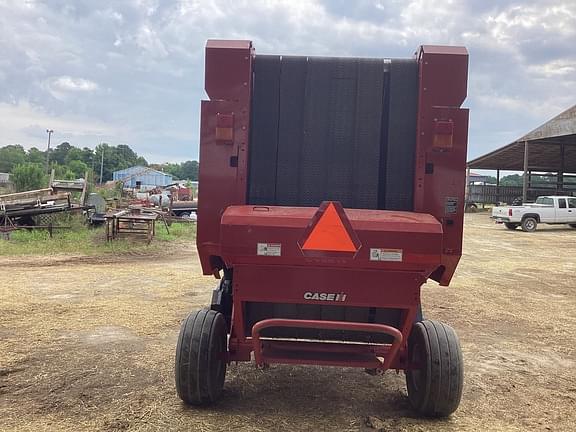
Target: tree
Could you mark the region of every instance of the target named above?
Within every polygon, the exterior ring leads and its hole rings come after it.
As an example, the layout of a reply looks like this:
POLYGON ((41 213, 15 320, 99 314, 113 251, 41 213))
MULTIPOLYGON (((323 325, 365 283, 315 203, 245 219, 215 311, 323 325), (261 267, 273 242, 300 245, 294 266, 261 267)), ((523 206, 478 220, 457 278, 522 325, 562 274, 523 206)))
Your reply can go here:
POLYGON ((0 149, 0 172, 12 172, 15 166, 22 164, 26 162, 26 153, 24 149, 21 145, 8 145, 0 149))
POLYGON ((27 162, 35 163, 41 165, 45 164, 46 159, 46 155, 44 151, 42 151, 35 147, 33 147, 28 150, 26 160, 27 158, 27 162))
POLYGON ((61 165, 65 165, 68 153, 73 147, 67 142, 63 142, 58 145, 55 149, 51 151, 50 158, 51 161, 54 161, 61 165))
POLYGON ((94 151, 90 148, 84 147, 81 151, 82 154, 81 159, 86 165, 91 166, 96 163, 94 151))
POLYGON ((155 169, 164 172, 171 175, 176 178, 180 179, 181 177, 181 165, 177 163, 166 163, 164 164, 154 165, 150 165, 155 169))
POLYGON ((85 163, 80 160, 71 160, 67 165, 68 169, 74 174, 74 179, 81 178, 83 178, 88 169, 88 167, 85 163))
POLYGON ((116 146, 115 151, 117 159, 119 163, 125 163, 129 165, 126 168, 137 164, 138 155, 127 145, 123 144, 116 146))
POLYGON ((116 163, 114 159, 115 157, 110 146, 106 143, 102 143, 97 145, 94 153, 95 165, 94 163, 96 173, 98 178, 101 183, 112 179, 112 173, 116 168, 116 163), (102 164, 102 179, 100 179, 100 172, 101 162, 102 164))
POLYGON ((12 172, 11 178, 18 192, 39 189, 45 187, 47 182, 46 176, 44 172, 44 167, 40 164, 27 162, 16 166, 15 166, 12 172))
MULTIPOLYGON (((51 165, 51 168, 54 169, 55 174, 54 178, 56 179, 65 180, 73 180, 77 178, 77 177, 73 171, 66 165, 62 165, 55 163, 51 165)), ((82 177, 83 175, 85 173, 82 173, 82 177)))
POLYGON ((103 172, 102 181, 104 182, 112 179, 112 172, 138 165, 144 166, 148 166, 147 162, 144 158, 139 156, 127 145, 122 144, 117 146, 111 146, 106 143, 101 143, 96 147, 94 157, 94 169, 98 175, 100 171, 100 165, 102 161, 102 153, 104 157, 103 172))
POLYGON ((500 181, 500 185, 503 186, 522 186, 523 184, 523 176, 516 174, 512 174, 514 175, 510 175, 502 177, 500 181))
POLYGON ((72 161, 83 161, 83 151, 80 149, 76 147, 72 147, 67 153, 64 163, 68 164, 72 161))
POLYGON ((198 173, 199 165, 197 161, 187 161, 181 164, 179 179, 183 179, 192 180, 194 181, 198 180, 198 173))
MULTIPOLYGON (((85 147, 81 149, 73 146, 67 142, 63 142, 50 151, 50 168, 55 170, 55 177, 61 179, 82 177, 87 169, 91 169, 99 176, 102 155, 104 156, 103 173, 103 182, 112 179, 112 172, 137 165, 148 166, 147 161, 136 153, 127 145, 123 144, 116 146, 112 146, 106 143, 99 144, 95 150, 85 147)), ((15 166, 29 162, 44 165, 46 161, 46 153, 34 147, 26 152, 21 145, 10 145, 0 148, 0 172, 11 172, 15 166)))

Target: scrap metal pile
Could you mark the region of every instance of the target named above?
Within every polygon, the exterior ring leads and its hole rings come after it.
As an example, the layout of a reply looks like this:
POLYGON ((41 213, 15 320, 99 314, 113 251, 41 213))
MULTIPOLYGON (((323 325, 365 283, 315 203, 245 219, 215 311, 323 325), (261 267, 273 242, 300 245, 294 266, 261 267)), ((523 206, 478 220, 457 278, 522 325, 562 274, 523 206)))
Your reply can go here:
POLYGON ((33 225, 33 217, 45 214, 57 213, 70 210, 74 207, 71 202, 71 194, 68 192, 62 192, 54 193, 53 188, 46 188, 37 190, 8 194, 4 195, 0 195, 0 225, 3 227, 13 227, 17 225, 33 225))

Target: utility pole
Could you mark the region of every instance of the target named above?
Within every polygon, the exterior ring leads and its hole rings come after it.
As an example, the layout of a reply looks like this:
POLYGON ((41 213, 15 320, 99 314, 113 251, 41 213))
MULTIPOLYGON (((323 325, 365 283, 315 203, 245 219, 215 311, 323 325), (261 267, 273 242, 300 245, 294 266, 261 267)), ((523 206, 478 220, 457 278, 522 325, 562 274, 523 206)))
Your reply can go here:
POLYGON ((54 131, 51 129, 46 129, 46 131, 48 134, 47 152, 46 157, 46 172, 49 173, 49 156, 51 140, 51 135, 54 131))
POLYGON ((101 160, 100 175, 100 187, 102 184, 103 171, 104 155, 104 147, 102 146, 101 160))

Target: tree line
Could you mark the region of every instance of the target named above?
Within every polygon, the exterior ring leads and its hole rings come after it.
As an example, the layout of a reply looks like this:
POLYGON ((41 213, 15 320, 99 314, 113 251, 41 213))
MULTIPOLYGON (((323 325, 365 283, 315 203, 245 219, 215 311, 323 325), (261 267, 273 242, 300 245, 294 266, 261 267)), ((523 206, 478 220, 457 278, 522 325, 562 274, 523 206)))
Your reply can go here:
MULTIPOLYGON (((547 175, 531 175, 531 183, 533 187, 537 187, 539 185, 549 185, 556 184, 557 180, 556 176, 552 173, 547 173, 547 175)), ((523 178, 524 178, 522 174, 513 174, 511 175, 503 176, 499 181, 500 186, 523 186, 523 178)), ((493 176, 486 176, 486 184, 497 184, 497 178, 493 176)), ((564 184, 572 184, 576 183, 576 179, 573 177, 568 177, 564 178, 564 184)))
POLYGON ((188 161, 181 163, 150 164, 127 145, 121 144, 116 146, 105 143, 97 145, 95 149, 76 147, 67 142, 63 142, 48 152, 33 147, 27 150, 22 145, 8 145, 0 148, 0 172, 10 173, 13 182, 18 190, 28 190, 46 186, 48 173, 54 168, 55 178, 71 180, 84 177, 87 172, 97 182, 104 182, 112 180, 113 172, 138 165, 148 167, 171 174, 177 179, 194 181, 198 179, 198 161, 188 161), (101 166, 102 168, 102 178, 100 179, 101 166), (46 165, 48 159, 48 169, 46 165))

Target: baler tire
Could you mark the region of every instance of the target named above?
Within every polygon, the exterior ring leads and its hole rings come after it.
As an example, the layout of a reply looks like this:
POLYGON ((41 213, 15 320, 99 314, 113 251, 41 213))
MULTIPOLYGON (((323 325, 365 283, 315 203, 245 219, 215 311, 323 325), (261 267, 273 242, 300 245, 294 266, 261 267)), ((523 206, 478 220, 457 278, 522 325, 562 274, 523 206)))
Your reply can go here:
POLYGON ((570 227, 574 229, 576 229, 576 224, 569 224, 569 228, 570 227))
POLYGON ((226 321, 221 313, 206 308, 198 311, 190 313, 186 320, 182 323, 177 343, 175 365, 175 383, 178 396, 186 403, 190 405, 207 405, 216 401, 222 393, 225 378, 227 362, 226 358, 227 342, 226 321))
POLYGON ((512 230, 516 230, 516 228, 520 225, 516 223, 505 222, 504 224, 507 229, 512 230))
POLYGON ((537 220, 533 217, 527 217, 522 220, 521 227, 523 232, 532 232, 536 231, 537 227, 537 220))
POLYGON ((425 320, 414 324, 408 343, 408 357, 411 364, 421 365, 421 369, 408 369, 406 373, 406 381, 409 399, 412 406, 419 414, 429 417, 447 417, 457 409, 461 399, 463 384, 463 360, 459 340, 454 330, 449 326, 441 322, 430 320, 425 320))

